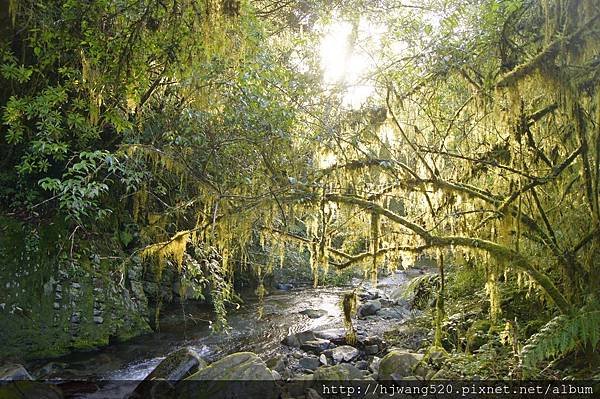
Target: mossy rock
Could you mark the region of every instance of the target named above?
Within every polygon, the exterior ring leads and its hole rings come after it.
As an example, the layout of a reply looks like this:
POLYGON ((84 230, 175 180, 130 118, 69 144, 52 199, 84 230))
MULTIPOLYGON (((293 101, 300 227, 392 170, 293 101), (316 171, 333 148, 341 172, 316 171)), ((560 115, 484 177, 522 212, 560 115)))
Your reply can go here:
POLYGON ((361 380, 365 380, 366 378, 363 372, 354 366, 346 363, 342 363, 334 366, 328 367, 323 367, 316 370, 313 375, 313 381, 336 381, 341 382, 346 381, 361 380))
POLYGON ((197 399, 251 397, 259 397, 263 399, 274 399, 278 397, 278 390, 271 372, 256 354, 248 352, 238 352, 225 357, 205 367, 178 384, 175 397, 180 398, 192 398, 197 399))
POLYGON ((382 359, 379 365, 379 379, 387 381, 403 379, 409 377, 417 375, 425 377, 427 371, 425 368, 419 365, 423 358, 422 354, 413 353, 399 350, 394 350, 389 353, 382 359))
POLYGON ((32 381, 19 381, 0 386, 0 398, 5 399, 21 399, 25 398, 48 399, 63 399, 64 397, 62 391, 53 385, 32 381))
POLYGON ((194 349, 188 347, 184 347, 168 355, 136 388, 130 398, 151 398, 155 396, 154 392, 161 389, 165 384, 156 383, 158 381, 168 381, 175 382, 183 379, 188 376, 196 370, 204 368, 207 364, 194 349))
POLYGON ((491 328, 491 324, 489 320, 481 320, 475 321, 467 331, 466 335, 468 351, 474 351, 478 349, 488 341, 488 335, 491 328))

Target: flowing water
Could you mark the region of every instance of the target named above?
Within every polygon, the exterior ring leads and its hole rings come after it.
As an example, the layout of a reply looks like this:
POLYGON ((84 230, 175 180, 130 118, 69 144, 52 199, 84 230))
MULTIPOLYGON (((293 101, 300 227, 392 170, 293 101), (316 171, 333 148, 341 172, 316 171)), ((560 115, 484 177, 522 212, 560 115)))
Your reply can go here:
MULTIPOLYGON (((122 397, 131 392, 137 383, 132 381, 144 379, 167 354, 184 346, 192 346, 205 358, 212 361, 230 353, 241 351, 251 351, 266 359, 282 349, 281 340, 291 333, 309 330, 343 327, 340 302, 343 293, 348 291, 350 287, 333 287, 329 288, 300 288, 287 291, 275 291, 260 301, 250 301, 228 312, 229 330, 213 332, 208 321, 213 317, 210 307, 189 304, 168 306, 161 310, 160 331, 138 337, 123 343, 113 344, 94 351, 76 352, 64 357, 43 362, 39 361, 28 366, 38 378, 57 380, 94 380, 102 390, 85 397, 122 397), (312 319, 299 312, 308 309, 319 309, 328 313, 324 316, 312 319)), ((405 285, 409 278, 403 273, 396 273, 380 280, 377 288, 388 293, 405 285)), ((363 286, 366 290, 372 287, 366 282, 363 286)))

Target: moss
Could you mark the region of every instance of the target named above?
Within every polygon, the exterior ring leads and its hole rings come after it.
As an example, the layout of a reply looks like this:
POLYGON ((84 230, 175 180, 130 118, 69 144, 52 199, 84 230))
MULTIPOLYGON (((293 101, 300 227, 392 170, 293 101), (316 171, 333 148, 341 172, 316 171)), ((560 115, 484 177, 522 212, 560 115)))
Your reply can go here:
POLYGON ((0 256, 4 261, 0 276, 3 287, 0 299, 0 351, 3 355, 26 359, 57 356, 73 350, 89 349, 108 344, 110 336, 119 336, 123 340, 150 331, 141 308, 145 309, 145 304, 138 305, 132 301, 128 292, 113 280, 111 273, 117 266, 112 262, 101 268, 100 262, 89 260, 106 253, 115 254, 115 248, 108 248, 91 240, 75 244, 76 254, 71 260, 66 248, 70 248, 71 242, 64 224, 59 221, 50 221, 41 226, 26 225, 14 219, 0 216, 4 230, 0 240, 0 256))

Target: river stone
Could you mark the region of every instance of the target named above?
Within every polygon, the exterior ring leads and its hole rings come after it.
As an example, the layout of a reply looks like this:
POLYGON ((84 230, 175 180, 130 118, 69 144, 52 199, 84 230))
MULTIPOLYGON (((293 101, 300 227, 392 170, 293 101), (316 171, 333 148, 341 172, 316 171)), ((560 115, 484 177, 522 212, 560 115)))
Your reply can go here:
POLYGON ((410 315, 410 311, 406 309, 399 307, 395 307, 391 308, 386 308, 382 309, 377 312, 377 315, 385 319, 405 319, 409 317, 410 315))
POLYGON ((319 354, 325 350, 330 348, 332 345, 330 341, 325 339, 317 338, 313 340, 307 341, 299 347, 303 350, 307 352, 311 352, 317 354, 319 354))
POLYGON ((288 291, 294 288, 292 284, 278 283, 276 285, 276 289, 283 291, 288 291))
POLYGON ((52 385, 40 382, 32 381, 16 381, 4 385, 0 385, 0 398, 5 399, 21 399, 25 398, 46 399, 63 399, 64 397, 60 389, 52 385))
POLYGON ((221 398, 255 397, 263 399, 276 399, 278 394, 273 376, 262 360, 255 353, 245 352, 239 352, 227 356, 205 367, 178 384, 175 397, 180 398, 198 399, 221 398))
POLYGON ((167 390, 167 385, 155 382, 162 380, 172 381, 176 382, 181 380, 188 376, 196 370, 204 368, 207 364, 193 348, 189 347, 184 347, 168 355, 136 388, 130 398, 151 398, 157 396, 155 392, 167 390))
POLYGON ((31 376, 23 366, 19 364, 9 364, 0 366, 0 381, 5 381, 26 380, 30 380, 34 379, 31 376))
POLYGON ((327 366, 328 365, 327 356, 326 358, 325 354, 321 354, 319 358, 320 363, 323 365, 327 366))
POLYGON ((358 357, 359 353, 358 349, 348 345, 344 345, 334 348, 332 351, 332 357, 335 363, 349 362, 358 357))
POLYGON ((373 289, 362 292, 358 294, 361 300, 365 301, 366 300, 371 300, 378 299, 382 297, 382 293, 381 290, 377 289, 373 289))
POLYGON ((314 377, 311 373, 307 375, 303 375, 295 376, 293 379, 286 383, 285 387, 289 396, 293 398, 300 397, 304 395, 307 389, 309 389, 313 384, 314 377))
POLYGON ((341 381, 364 380, 366 378, 362 371, 352 365, 347 363, 344 363, 329 367, 322 367, 318 369, 314 372, 313 377, 315 381, 341 381))
POLYGON ((309 389, 306 389, 305 399, 322 399, 322 397, 318 394, 316 390, 312 388, 307 388, 309 389))
POLYGON ((299 360, 299 366, 303 368, 304 369, 310 370, 314 370, 318 368, 320 366, 320 362, 318 358, 314 357, 304 357, 299 360))
POLYGON ((379 374, 380 380, 398 380, 421 373, 422 371, 427 372, 420 367, 416 371, 415 368, 423 358, 423 355, 399 350, 393 350, 381 359, 378 372, 379 374))
POLYGON ((327 311, 320 309, 305 309, 298 313, 305 315, 310 318, 313 319, 319 318, 324 316, 328 314, 327 311))
POLYGON ((337 345, 342 345, 346 343, 346 333, 345 329, 341 328, 333 328, 329 329, 314 331, 314 335, 318 338, 324 339, 328 340, 337 345))
POLYGON ((288 361, 287 360, 286 356, 281 354, 277 354, 267 360, 266 364, 269 369, 279 372, 281 374, 286 369, 288 361))
POLYGON ((357 313, 359 317, 365 317, 369 316, 374 315, 382 308, 381 302, 378 300, 371 300, 359 306, 357 313))
POLYGON ((307 342, 316 339, 315 335, 313 331, 305 331, 289 335, 281 341, 282 343, 288 346, 294 347, 298 347, 298 348, 307 342))
POLYGON ((368 370, 369 364, 367 361, 363 360, 356 362, 355 366, 360 370, 368 370))

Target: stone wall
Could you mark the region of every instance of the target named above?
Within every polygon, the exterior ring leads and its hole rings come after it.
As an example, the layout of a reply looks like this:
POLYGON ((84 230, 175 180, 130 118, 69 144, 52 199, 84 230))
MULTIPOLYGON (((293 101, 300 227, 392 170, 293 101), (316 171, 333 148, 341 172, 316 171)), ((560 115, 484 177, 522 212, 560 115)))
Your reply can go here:
POLYGON ((72 242, 61 222, 50 222, 37 227, 4 217, 0 217, 0 321, 0 355, 7 358, 25 359, 56 356, 77 349, 85 349, 108 344, 112 340, 123 340, 150 331, 147 319, 147 302, 142 283, 143 270, 140 262, 130 261, 123 265, 118 246, 104 243, 100 246, 95 245, 97 238, 72 242), (71 244, 78 246, 71 250, 71 244))

